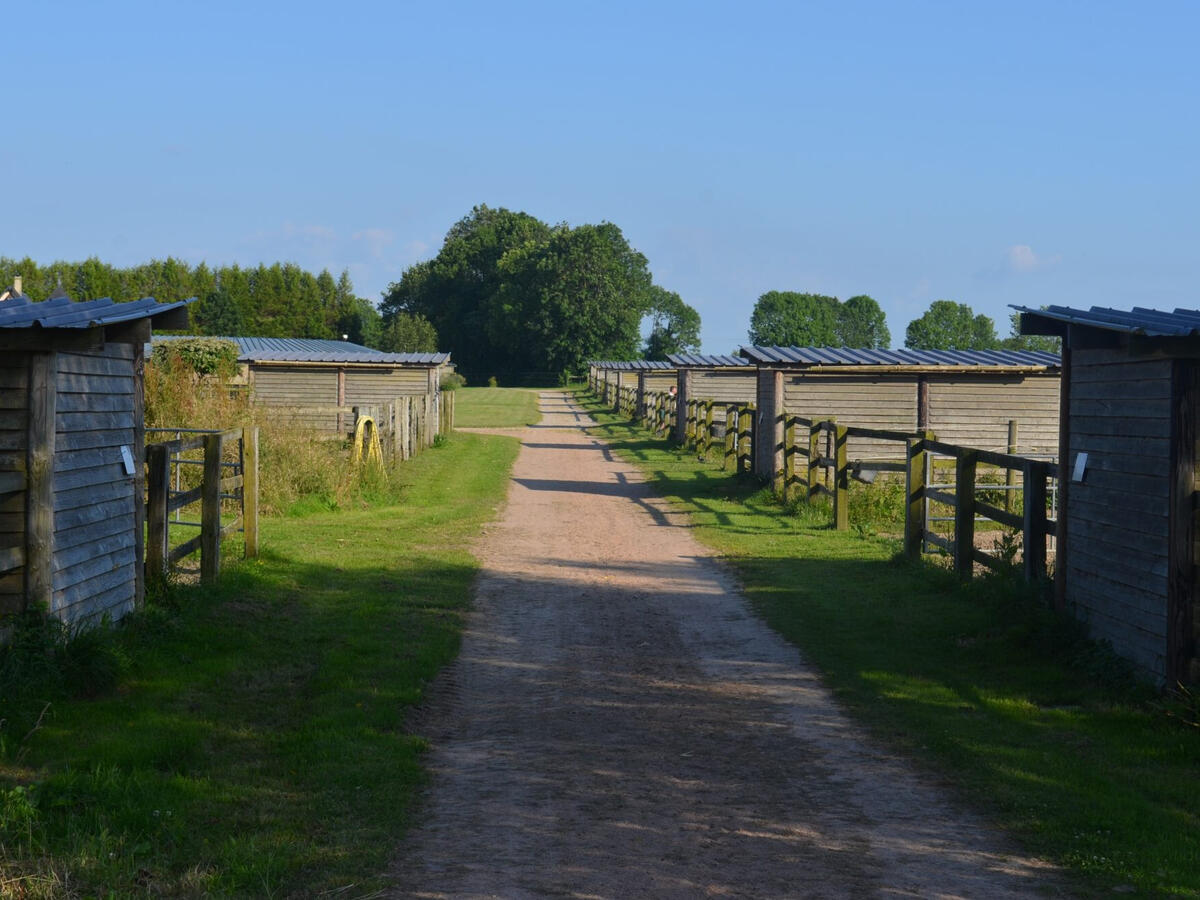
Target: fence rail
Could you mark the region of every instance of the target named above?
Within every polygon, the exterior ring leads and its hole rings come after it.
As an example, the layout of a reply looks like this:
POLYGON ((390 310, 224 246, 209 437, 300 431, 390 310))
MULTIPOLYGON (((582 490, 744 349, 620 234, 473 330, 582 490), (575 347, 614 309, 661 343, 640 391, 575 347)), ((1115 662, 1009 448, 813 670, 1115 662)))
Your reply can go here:
POLYGON ((164 575, 181 560, 200 551, 201 582, 212 583, 217 579, 220 568, 220 546, 222 537, 241 532, 244 537, 244 556, 255 557, 258 551, 258 428, 223 431, 181 429, 147 429, 148 434, 176 434, 174 439, 147 445, 145 449, 147 542, 146 547, 146 571, 164 575), (202 466, 201 479, 199 486, 183 489, 183 468, 187 466, 202 466), (173 547, 171 540, 171 526, 199 528, 199 533, 173 547), (229 501, 237 502, 237 517, 228 524, 222 524, 222 506, 229 501), (183 520, 178 513, 196 503, 200 504, 200 521, 183 520), (189 458, 185 454, 202 450, 202 459, 189 458), (232 448, 233 459, 226 459, 227 451, 232 448))
MULTIPOLYGON (((849 529, 849 499, 852 481, 873 483, 880 472, 904 476, 904 549, 911 558, 933 551, 949 553, 960 577, 971 578, 978 566, 997 570, 1008 566, 1011 560, 975 547, 979 524, 991 522, 1021 534, 1021 564, 1025 577, 1032 582, 1046 577, 1048 557, 1047 541, 1055 538, 1057 461, 941 442, 932 432, 909 432, 842 424, 833 416, 814 418, 784 414, 783 468, 773 474, 772 485, 785 500, 832 498, 832 527, 849 529), (848 458, 848 439, 861 438, 896 446, 896 454, 882 458, 848 458), (953 480, 944 484, 933 481, 935 473, 949 469, 936 463, 953 461, 953 480), (980 466, 1003 476, 1003 482, 980 481, 980 466), (952 522, 952 533, 943 535, 934 526, 952 522), (951 514, 936 516, 933 504, 944 506, 951 514), (1003 503, 993 502, 995 493, 1004 493, 1003 503)), ((743 473, 752 469, 757 415, 753 403, 728 404, 709 399, 690 399, 678 411, 674 396, 646 391, 641 418, 657 433, 662 433, 667 414, 684 416, 683 446, 708 459, 716 438, 724 440, 722 467, 743 473)), ((633 418, 636 414, 636 390, 624 388, 614 392, 616 408, 633 418)), ((1009 449, 1016 449, 1016 422, 1009 422, 1009 449)))

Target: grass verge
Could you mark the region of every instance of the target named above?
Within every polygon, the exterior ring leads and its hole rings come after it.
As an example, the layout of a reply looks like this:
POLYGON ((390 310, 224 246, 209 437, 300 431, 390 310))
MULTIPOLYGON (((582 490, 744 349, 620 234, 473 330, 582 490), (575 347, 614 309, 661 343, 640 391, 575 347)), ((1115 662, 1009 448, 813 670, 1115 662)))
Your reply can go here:
POLYGON ((457 427, 517 427, 537 423, 540 419, 537 403, 538 392, 532 389, 514 388, 469 387, 456 390, 455 423, 457 427))
POLYGON ((996 577, 961 586, 943 569, 897 561, 898 542, 863 530, 839 533, 830 529, 825 511, 783 507, 751 478, 728 475, 590 403, 589 408, 602 426, 593 431, 645 471, 660 493, 690 513, 698 539, 720 552, 740 576, 746 595, 767 622, 803 651, 847 710, 881 740, 909 754, 1021 840, 1032 851, 1060 863, 1080 878, 1085 892, 1114 891, 1128 895, 1200 897, 1200 735, 1194 712, 1131 682, 1121 661, 1084 639, 1076 624, 1047 612, 1017 581, 996 577))
POLYGON ((477 567, 466 546, 501 502, 517 443, 514 439, 458 434, 393 473, 404 482, 401 505, 263 521, 263 558, 231 566, 217 589, 178 588, 171 592, 177 608, 149 607, 116 633, 130 669, 117 693, 94 701, 53 701, 38 729, 10 734, 0 756, 0 895, 58 897, 85 896, 367 896, 386 885, 384 873, 423 777, 419 761, 424 742, 404 729, 406 710, 421 698, 424 685, 457 651, 462 620, 477 567))

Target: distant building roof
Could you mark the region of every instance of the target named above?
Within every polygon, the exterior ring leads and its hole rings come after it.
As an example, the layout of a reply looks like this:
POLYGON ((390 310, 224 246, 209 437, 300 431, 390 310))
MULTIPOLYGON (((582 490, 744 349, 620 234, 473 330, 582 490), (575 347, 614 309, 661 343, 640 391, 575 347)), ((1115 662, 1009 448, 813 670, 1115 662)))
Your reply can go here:
POLYGON ((1200 334, 1200 310, 1177 309, 1171 312, 1140 308, 1125 311, 1093 306, 1087 310, 1056 306, 1049 306, 1044 309, 1012 305, 1014 309, 1026 316, 1069 324, 1082 325, 1110 331, 1154 337, 1186 337, 1200 334))
POLYGON ((668 354, 668 358, 678 367, 745 367, 751 365, 750 361, 740 357, 728 355, 676 354, 668 354))
POLYGON ((627 371, 669 370, 675 367, 667 361, 632 360, 630 361, 590 361, 589 365, 599 368, 627 371))
POLYGON ((0 300, 0 328, 17 329, 36 327, 59 329, 83 329, 156 317, 170 311, 187 307, 195 298, 169 303, 159 303, 152 298, 120 303, 107 298, 85 301, 73 301, 65 296, 57 296, 41 302, 32 301, 22 293, 0 300))
POLYGON ((742 352, 755 363, 791 366, 825 366, 936 367, 940 366, 1009 368, 1058 367, 1061 361, 1058 354, 1040 351, 994 350, 915 350, 909 349, 891 350, 875 349, 776 347, 751 346, 742 348, 742 352))
MULTIPOLYGON (((240 362, 306 362, 427 366, 445 365, 450 359, 450 353, 388 353, 345 341, 323 339, 214 336, 214 339, 228 341, 238 346, 240 362)), ((153 342, 169 341, 198 336, 183 335, 154 335, 153 342)))

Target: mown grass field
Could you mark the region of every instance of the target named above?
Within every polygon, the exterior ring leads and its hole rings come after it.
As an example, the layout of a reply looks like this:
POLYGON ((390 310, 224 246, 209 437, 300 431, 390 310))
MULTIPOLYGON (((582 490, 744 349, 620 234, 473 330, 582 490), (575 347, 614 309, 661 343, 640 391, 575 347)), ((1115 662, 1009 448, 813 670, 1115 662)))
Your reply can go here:
POLYGON ((174 608, 151 607, 118 632, 119 648, 130 670, 114 694, 91 700, 52 699, 39 728, 0 728, 0 896, 100 896, 369 896, 380 887, 422 780, 421 739, 405 731, 405 717, 430 678, 455 654, 476 566, 467 548, 502 501, 517 442, 510 438, 458 434, 399 468, 391 478, 403 481, 397 504, 264 520, 261 560, 231 564, 217 589, 179 588, 170 593, 174 608))
MULTIPOLYGON (((1101 649, 1084 642, 1074 624, 1051 614, 1022 587, 999 577, 961 586, 944 569, 894 560, 900 544, 864 523, 849 532, 830 531, 827 509, 784 508, 750 478, 730 475, 590 404, 601 425, 593 432, 610 440, 618 453, 641 466, 661 493, 689 512, 698 538, 718 551, 740 576, 747 596, 766 621, 801 649, 850 713, 884 742, 910 755, 934 778, 947 783, 1037 853, 1058 862, 1079 879, 1083 894, 1200 897, 1200 738, 1195 705, 1164 701, 1146 687, 1130 684, 1125 667, 1101 649)), ((851 509, 872 510, 872 500, 855 485, 851 509)), ((878 531, 895 532, 895 519, 885 519, 878 531)))
POLYGON ((534 424, 541 418, 537 408, 537 389, 513 388, 467 387, 456 389, 455 423, 457 427, 520 427, 527 424, 534 424))

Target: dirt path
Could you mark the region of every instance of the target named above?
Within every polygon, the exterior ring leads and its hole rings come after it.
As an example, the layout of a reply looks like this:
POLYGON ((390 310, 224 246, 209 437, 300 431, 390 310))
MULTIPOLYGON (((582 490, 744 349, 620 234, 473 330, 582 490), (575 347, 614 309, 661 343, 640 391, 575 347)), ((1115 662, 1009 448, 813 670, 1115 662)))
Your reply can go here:
POLYGON ((485 568, 460 658, 447 671, 418 730, 433 739, 426 824, 409 837, 396 860, 397 896, 429 898, 831 897, 874 896, 1014 897, 1054 891, 1054 874, 1046 865, 1019 856, 1007 842, 921 780, 903 762, 868 745, 794 650, 752 615, 729 578, 628 467, 581 430, 591 420, 560 393, 541 394, 542 424, 525 430, 505 513, 480 545, 485 568))

